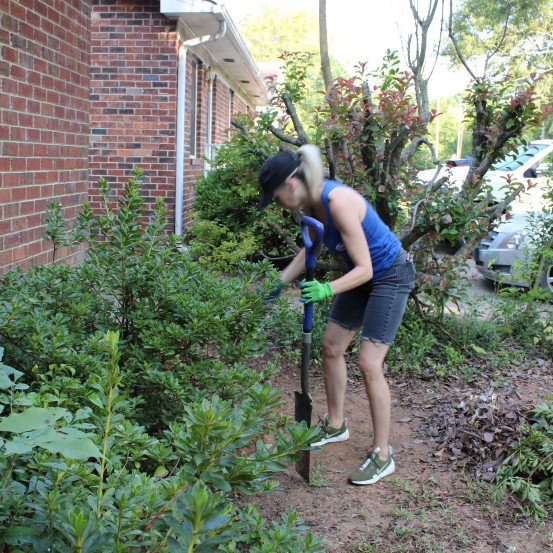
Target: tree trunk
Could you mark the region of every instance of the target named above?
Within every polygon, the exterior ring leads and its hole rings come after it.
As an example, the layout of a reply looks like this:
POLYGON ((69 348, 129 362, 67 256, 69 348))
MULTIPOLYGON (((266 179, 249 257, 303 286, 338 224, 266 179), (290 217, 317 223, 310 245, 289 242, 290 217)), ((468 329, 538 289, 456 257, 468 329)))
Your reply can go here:
POLYGON ((319 0, 319 28, 320 48, 321 66, 322 74, 325 86, 325 91, 327 92, 333 87, 333 79, 330 66, 328 47, 327 31, 326 10, 326 0, 319 0))

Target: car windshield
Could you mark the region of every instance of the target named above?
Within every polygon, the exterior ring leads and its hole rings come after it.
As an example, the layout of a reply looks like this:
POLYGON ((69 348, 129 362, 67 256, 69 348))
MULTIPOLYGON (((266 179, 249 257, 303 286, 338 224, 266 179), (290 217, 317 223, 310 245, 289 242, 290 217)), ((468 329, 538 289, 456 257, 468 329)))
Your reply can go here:
POLYGON ((530 159, 536 156, 539 152, 547 147, 548 144, 532 143, 527 146, 520 146, 513 152, 507 155, 505 158, 493 165, 493 170, 500 171, 511 171, 515 170, 530 159))

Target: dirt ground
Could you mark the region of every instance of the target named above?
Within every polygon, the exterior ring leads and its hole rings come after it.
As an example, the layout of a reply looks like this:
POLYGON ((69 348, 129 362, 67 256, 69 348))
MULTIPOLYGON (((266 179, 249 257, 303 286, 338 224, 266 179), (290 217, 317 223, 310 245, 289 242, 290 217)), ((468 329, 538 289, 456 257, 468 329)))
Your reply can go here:
MULTIPOLYGON (((518 361, 502 374, 467 383, 453 377, 445 380, 388 374, 393 397, 392 434, 396 472, 374 485, 356 487, 347 483, 348 474, 367 454, 371 439, 370 419, 366 397, 361 380, 351 368, 346 401, 346 415, 349 421, 350 439, 342 443, 325 445, 322 450, 311 452, 311 484, 306 484, 293 469, 279 477, 279 491, 248 499, 260 508, 265 516, 276 519, 291 508, 296 508, 313 533, 324 537, 324 544, 330 552, 351 553, 442 552, 553 552, 553 525, 549 522, 537 524, 517 514, 515 501, 511 498, 495 504, 491 499, 491 485, 476 477, 474 468, 459 469, 459 462, 430 430, 447 429, 455 415, 454 409, 471 397, 493 397, 495 402, 505 399, 512 410, 518 412, 543 400, 553 389, 553 362, 548 359, 518 361)), ((278 375, 274 383, 283 389, 286 413, 294 414, 294 393, 299 381, 298 371, 290 367, 278 375)), ((311 378, 314 421, 325 413, 325 397, 321 372, 314 370, 311 378)))

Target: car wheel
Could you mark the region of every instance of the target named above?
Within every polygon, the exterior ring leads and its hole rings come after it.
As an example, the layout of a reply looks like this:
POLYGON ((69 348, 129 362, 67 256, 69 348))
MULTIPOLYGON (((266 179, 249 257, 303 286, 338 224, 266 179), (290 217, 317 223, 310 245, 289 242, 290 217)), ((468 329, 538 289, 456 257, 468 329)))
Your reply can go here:
POLYGON ((543 288, 548 289, 553 296, 553 264, 551 263, 546 264, 544 273, 541 280, 540 284, 543 288))

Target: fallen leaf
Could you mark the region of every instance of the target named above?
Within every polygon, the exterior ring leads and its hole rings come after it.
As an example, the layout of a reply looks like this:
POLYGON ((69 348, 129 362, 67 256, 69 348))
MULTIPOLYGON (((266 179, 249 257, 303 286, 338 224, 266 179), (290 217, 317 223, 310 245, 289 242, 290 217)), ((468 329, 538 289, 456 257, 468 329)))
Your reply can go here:
POLYGON ((489 443, 493 442, 494 436, 494 434, 490 432, 484 432, 483 437, 486 442, 489 443))

